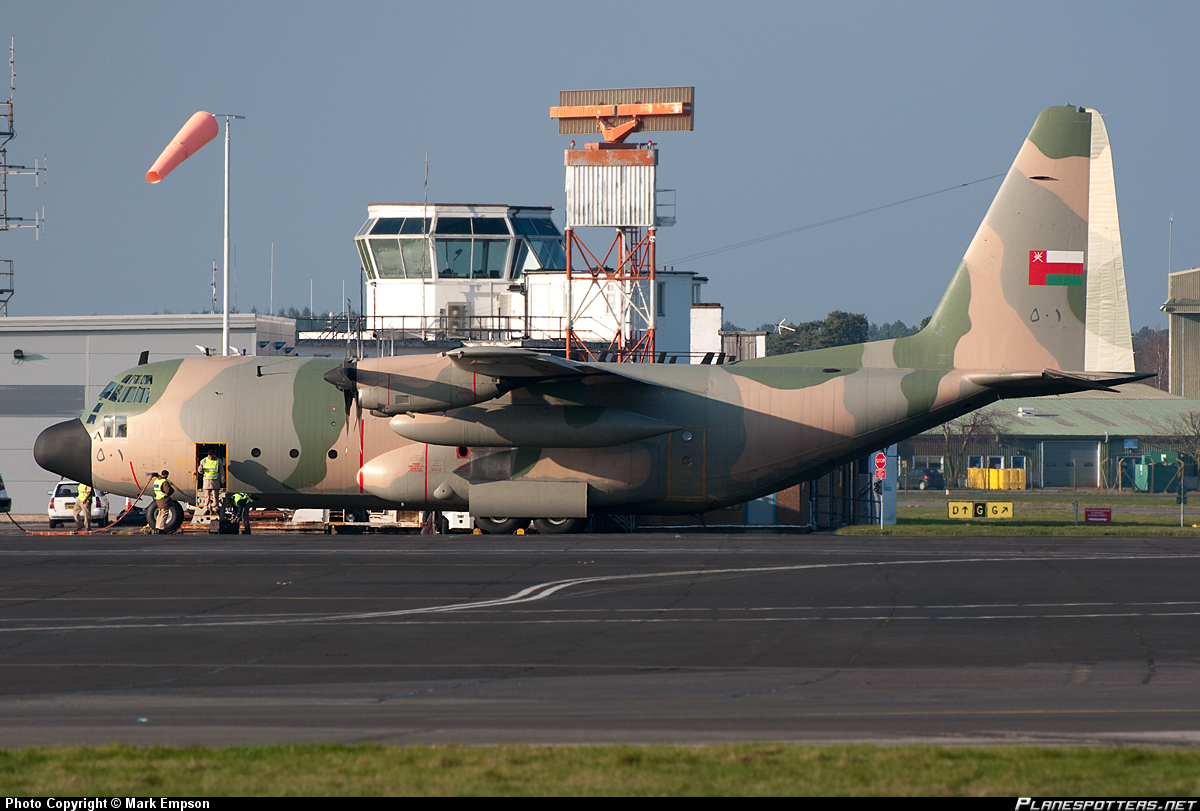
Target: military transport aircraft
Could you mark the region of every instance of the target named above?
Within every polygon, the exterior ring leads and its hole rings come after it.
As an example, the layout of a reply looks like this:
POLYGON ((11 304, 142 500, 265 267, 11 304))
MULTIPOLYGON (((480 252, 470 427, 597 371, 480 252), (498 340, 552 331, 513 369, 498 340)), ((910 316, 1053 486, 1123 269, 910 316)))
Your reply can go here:
MULTIPOLYGON (((1128 320, 1121 275, 1121 306, 1094 303, 1101 281, 1090 273, 1089 212, 1098 217, 1097 178, 1111 171, 1102 121, 1094 110, 1065 105, 1040 113, 927 327, 910 337, 768 357, 717 366, 575 362, 516 347, 468 347, 440 353, 346 361, 324 358, 209 357, 139 364, 111 381, 89 413, 46 429, 37 439, 34 458, 46 469, 115 494, 136 496, 153 470, 171 469, 182 498, 194 499, 196 459, 212 447, 227 461, 228 489, 257 494, 259 504, 284 507, 469 510, 486 531, 510 532, 534 519, 540 532, 575 532, 592 512, 675 514, 696 513, 746 501, 816 477, 838 465, 1002 398, 1098 389, 1148 376, 1132 373, 1128 320), (1115 312, 1126 313, 1124 325, 1103 322, 1115 312)), ((182 517, 181 505, 172 501, 172 524, 182 517)))

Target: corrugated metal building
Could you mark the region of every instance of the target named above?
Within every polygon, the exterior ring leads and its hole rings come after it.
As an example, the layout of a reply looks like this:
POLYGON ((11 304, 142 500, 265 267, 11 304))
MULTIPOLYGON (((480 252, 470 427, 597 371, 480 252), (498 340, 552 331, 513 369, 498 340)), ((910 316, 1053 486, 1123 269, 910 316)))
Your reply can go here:
POLYGON ((1169 389, 1171 393, 1190 398, 1200 398, 1200 268, 1170 273, 1168 283, 1168 300, 1160 308, 1170 316, 1168 322, 1170 351, 1169 389))

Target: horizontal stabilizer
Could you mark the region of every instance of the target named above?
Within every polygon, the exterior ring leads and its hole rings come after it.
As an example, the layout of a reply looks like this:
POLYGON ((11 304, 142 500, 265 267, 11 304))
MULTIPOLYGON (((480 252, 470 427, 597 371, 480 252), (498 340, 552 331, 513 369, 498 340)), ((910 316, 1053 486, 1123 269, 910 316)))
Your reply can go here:
POLYGON ((1052 369, 1046 369, 1042 372, 985 373, 967 376, 969 382, 994 390, 1003 398, 1042 396, 1092 390, 1115 392, 1114 386, 1154 377, 1155 373, 1119 372, 1068 372, 1052 369))

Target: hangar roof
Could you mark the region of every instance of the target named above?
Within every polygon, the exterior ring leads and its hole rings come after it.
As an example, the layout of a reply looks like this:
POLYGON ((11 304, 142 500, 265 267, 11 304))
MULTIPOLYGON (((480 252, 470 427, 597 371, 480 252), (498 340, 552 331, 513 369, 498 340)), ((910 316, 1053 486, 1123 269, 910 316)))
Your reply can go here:
MULTIPOLYGON (((1011 436, 1064 437, 1147 437, 1166 436, 1172 433, 1167 426, 1183 411, 1200 411, 1200 400, 1182 398, 1144 384, 1134 383, 1118 387, 1119 394, 1095 391, 1045 397, 1009 399, 985 407, 984 411, 998 415, 1002 423, 1001 433, 1011 436)), ((940 433, 940 427, 926 433, 940 433)))

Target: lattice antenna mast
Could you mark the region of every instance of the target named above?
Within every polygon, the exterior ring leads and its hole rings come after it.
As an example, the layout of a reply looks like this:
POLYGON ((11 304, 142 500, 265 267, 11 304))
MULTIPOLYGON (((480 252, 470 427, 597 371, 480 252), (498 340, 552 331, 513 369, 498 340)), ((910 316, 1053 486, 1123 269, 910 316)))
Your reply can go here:
MULTIPOLYGON (((35 213, 32 218, 10 216, 8 212, 8 176, 13 175, 33 175, 36 189, 46 179, 46 163, 35 161, 34 167, 8 164, 6 146, 15 136, 14 117, 15 76, 15 37, 10 40, 10 93, 7 101, 0 103, 0 151, 0 232, 18 228, 35 228, 35 239, 39 238, 44 226, 44 211, 35 213)), ((0 317, 8 316, 8 304, 14 293, 14 265, 12 260, 0 260, 0 317)))
POLYGON ((566 220, 567 358, 627 362, 654 362, 658 307, 655 265, 656 228, 674 224, 674 216, 660 216, 659 191, 655 186, 658 155, 653 142, 627 144, 626 139, 635 132, 692 130, 694 87, 560 91, 559 106, 551 108, 550 117, 558 120, 560 135, 599 132, 604 140, 566 149, 566 220), (610 227, 617 230, 612 243, 602 258, 591 252, 576 235, 576 227, 610 227))

